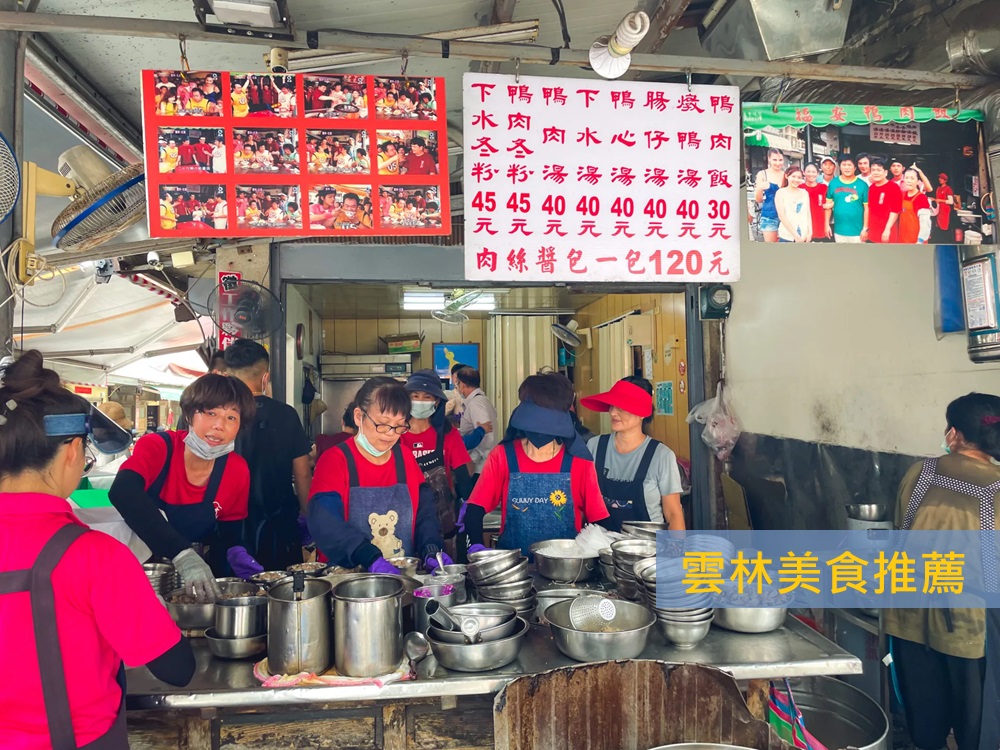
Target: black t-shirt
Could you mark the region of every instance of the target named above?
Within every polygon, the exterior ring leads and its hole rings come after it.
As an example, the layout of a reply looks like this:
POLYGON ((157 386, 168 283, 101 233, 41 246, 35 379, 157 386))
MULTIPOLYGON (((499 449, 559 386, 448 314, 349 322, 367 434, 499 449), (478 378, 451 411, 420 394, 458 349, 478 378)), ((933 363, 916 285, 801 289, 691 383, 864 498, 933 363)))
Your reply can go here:
POLYGON ((249 466, 251 475, 249 512, 252 519, 279 513, 286 515, 298 514, 298 500, 293 487, 292 463, 295 459, 309 454, 312 446, 293 407, 265 396, 255 396, 257 410, 254 422, 250 429, 241 433, 236 442, 236 452, 245 458, 249 466))

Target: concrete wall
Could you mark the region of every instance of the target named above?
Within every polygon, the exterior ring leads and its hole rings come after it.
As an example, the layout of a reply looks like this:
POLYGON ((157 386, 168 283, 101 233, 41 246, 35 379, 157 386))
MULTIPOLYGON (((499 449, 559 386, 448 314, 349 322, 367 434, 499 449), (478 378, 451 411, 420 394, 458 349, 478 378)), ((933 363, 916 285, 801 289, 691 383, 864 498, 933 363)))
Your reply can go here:
POLYGON ((938 454, 945 426, 944 409, 951 399, 974 390, 1000 394, 1000 364, 975 365, 967 359, 965 335, 951 335, 938 342, 933 327, 934 279, 932 247, 823 246, 803 248, 747 243, 743 245, 742 278, 734 287, 734 304, 726 335, 728 375, 736 408, 747 432, 871 450, 920 455, 938 454))

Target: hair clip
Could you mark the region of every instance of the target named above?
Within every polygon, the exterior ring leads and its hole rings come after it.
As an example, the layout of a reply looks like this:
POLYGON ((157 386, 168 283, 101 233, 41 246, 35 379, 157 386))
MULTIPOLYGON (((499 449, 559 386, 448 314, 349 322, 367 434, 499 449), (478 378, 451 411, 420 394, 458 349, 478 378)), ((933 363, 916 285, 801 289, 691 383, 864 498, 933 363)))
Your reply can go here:
POLYGON ((983 418, 981 423, 985 426, 990 425, 994 425, 1000 423, 1000 416, 990 415, 983 418))
POLYGON ((13 399, 9 399, 5 405, 9 411, 13 411, 18 407, 17 402, 13 399))

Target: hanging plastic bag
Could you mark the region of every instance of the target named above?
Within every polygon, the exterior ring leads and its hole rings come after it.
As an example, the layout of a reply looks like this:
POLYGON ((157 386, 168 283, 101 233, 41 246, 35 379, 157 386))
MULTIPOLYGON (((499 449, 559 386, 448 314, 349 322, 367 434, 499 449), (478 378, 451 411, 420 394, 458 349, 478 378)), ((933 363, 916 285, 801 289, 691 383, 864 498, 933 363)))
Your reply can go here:
POLYGON ((714 398, 705 401, 695 406, 689 414, 686 421, 690 424, 696 421, 705 425, 701 436, 703 441, 713 452, 718 459, 724 461, 729 459, 742 431, 742 424, 730 405, 727 392, 722 381, 720 381, 714 398))

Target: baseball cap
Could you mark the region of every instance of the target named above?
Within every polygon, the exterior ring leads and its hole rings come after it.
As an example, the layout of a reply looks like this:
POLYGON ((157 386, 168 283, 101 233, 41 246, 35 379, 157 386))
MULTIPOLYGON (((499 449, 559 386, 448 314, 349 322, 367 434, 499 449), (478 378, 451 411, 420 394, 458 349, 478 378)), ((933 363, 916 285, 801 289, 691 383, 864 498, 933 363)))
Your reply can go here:
POLYGON ((827 155, 821 158, 820 162, 821 164, 827 161, 829 161, 835 164, 837 163, 835 159, 831 156, 827 155))

